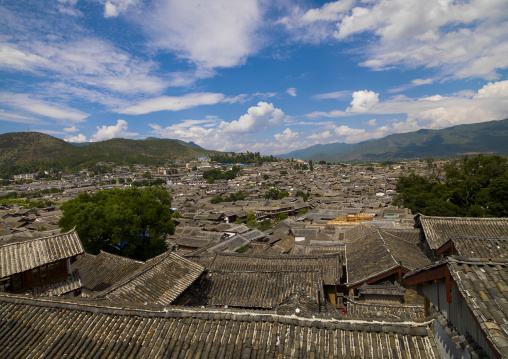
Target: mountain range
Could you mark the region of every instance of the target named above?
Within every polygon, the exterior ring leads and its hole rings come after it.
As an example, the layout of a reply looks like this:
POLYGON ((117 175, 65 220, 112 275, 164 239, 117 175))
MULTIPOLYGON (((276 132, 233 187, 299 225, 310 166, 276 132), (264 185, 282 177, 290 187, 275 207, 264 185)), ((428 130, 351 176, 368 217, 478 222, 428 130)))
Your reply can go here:
POLYGON ((492 121, 473 124, 459 125, 439 130, 422 129, 414 132, 393 134, 380 139, 362 142, 356 144, 334 143, 323 145, 316 145, 300 150, 277 156, 284 159, 296 158, 315 161, 325 160, 329 162, 352 161, 373 161, 424 158, 428 156, 439 157, 450 157, 476 153, 493 154, 508 154, 508 119, 497 121, 492 121))
MULTIPOLYGON (((438 157, 451 157, 472 153, 499 154, 508 154, 508 119, 503 120, 455 126, 439 130, 422 129, 414 132, 393 134, 383 138, 354 144, 336 143, 319 145, 277 156, 285 159, 296 158, 317 161, 324 160, 329 162, 394 160, 422 158, 429 156, 438 157)), ((30 168, 43 163, 69 167, 86 166, 101 161, 111 161, 120 164, 131 164, 136 163, 150 165, 162 164, 170 158, 193 159, 202 156, 217 154, 217 151, 209 151, 195 144, 173 139, 160 139, 151 137, 143 140, 134 140, 117 138, 94 143, 72 144, 46 134, 35 132, 19 132, 0 134, 0 168, 4 169, 16 166, 29 166, 30 168)))
POLYGON ((17 133, 8 133, 0 135, 0 167, 17 166, 38 163, 63 163, 67 166, 73 167, 81 165, 94 164, 99 161, 110 161, 118 163, 131 164, 135 163, 144 164, 154 164, 163 163, 170 158, 192 159, 210 154, 217 153, 216 151, 208 151, 193 143, 187 143, 180 140, 149 138, 142 140, 134 140, 117 138, 99 142, 90 143, 72 144, 46 134, 35 132, 19 132, 17 133))

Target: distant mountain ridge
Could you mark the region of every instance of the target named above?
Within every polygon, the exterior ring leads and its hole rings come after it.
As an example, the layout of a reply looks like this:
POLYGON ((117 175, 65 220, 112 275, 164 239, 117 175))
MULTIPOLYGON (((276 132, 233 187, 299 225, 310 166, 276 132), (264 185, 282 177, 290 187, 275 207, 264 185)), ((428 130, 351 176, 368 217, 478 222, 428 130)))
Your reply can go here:
POLYGON ((380 139, 362 142, 355 144, 334 143, 323 145, 317 145, 304 149, 277 156, 283 158, 297 158, 316 161, 325 160, 329 162, 350 161, 371 161, 422 158, 429 156, 438 157, 445 157, 458 156, 469 153, 502 154, 508 154, 508 119, 497 121, 492 121, 480 123, 455 126, 439 130, 422 129, 414 132, 393 134, 380 139))
POLYGON ((83 143, 75 145, 46 134, 35 132, 20 132, 16 133, 8 133, 0 135, 0 166, 4 167, 37 163, 58 162, 63 162, 67 165, 72 166, 103 161, 124 162, 146 164, 164 161, 170 158, 192 159, 201 156, 216 153, 216 151, 208 151, 195 144, 190 144, 180 140, 149 138, 142 140, 134 140, 117 138, 99 142, 83 143))

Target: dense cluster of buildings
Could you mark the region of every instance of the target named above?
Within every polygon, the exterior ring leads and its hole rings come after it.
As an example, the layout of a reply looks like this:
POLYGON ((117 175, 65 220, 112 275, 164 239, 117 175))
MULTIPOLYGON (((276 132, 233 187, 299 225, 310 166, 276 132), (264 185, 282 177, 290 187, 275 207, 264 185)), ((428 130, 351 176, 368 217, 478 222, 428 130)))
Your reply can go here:
MULTIPOLYGON (((0 211, 0 293, 0 357, 147 357, 202 358, 217 357, 246 358, 314 358, 507 358, 508 350, 508 218, 452 218, 415 215, 407 209, 392 205, 397 176, 411 168, 420 173, 427 171, 423 164, 404 164, 405 168, 324 165, 314 165, 314 171, 291 168, 291 163, 274 163, 242 169, 241 175, 233 180, 208 183, 202 173, 213 166, 202 160, 195 170, 179 168, 177 174, 159 169, 139 168, 136 173, 149 173, 152 178, 162 177, 173 198, 172 206, 179 212, 175 233, 166 239, 169 251, 143 262, 103 252, 86 254, 75 231, 61 234, 56 223, 62 214, 56 206, 34 211, 5 205, 0 211), (242 190, 244 200, 211 204, 210 200, 219 196, 225 198, 242 190), (280 199, 267 199, 265 195, 273 187, 290 195, 280 199), (256 223, 269 222, 268 229, 245 224, 253 216, 256 223)), ((98 188, 89 177, 70 177, 60 183, 65 189, 46 198, 56 201, 68 200, 82 191, 92 191, 109 186, 133 185, 119 178, 140 178, 125 169, 122 173, 104 174, 104 186, 98 188)), ((32 183, 23 185, 56 185, 32 183)))

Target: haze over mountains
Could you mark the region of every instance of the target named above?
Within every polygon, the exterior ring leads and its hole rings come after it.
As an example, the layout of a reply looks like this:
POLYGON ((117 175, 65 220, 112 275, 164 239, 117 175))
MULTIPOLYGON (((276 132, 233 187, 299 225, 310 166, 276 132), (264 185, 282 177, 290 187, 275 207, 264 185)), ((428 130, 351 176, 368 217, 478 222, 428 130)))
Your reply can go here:
POLYGON ((414 132, 393 134, 377 140, 361 142, 356 144, 334 143, 323 145, 317 145, 278 156, 285 159, 296 158, 315 161, 324 160, 331 162, 346 161, 357 161, 420 158, 428 156, 440 157, 457 156, 473 153, 508 154, 508 119, 503 120, 455 126, 439 130, 422 129, 414 132))
MULTIPOLYGON (((277 156, 285 159, 296 158, 316 161, 325 160, 329 162, 348 161, 370 161, 396 159, 422 158, 428 156, 458 156, 468 153, 508 154, 508 119, 503 120, 456 126, 440 130, 428 130, 424 129, 404 134, 393 134, 380 139, 353 144, 335 143, 315 146, 277 156)), ((155 163, 172 158, 190 159, 218 152, 204 149, 193 143, 188 143, 178 140, 149 138, 142 140, 133 140, 117 138, 99 142, 75 145, 45 134, 34 132, 0 134, 0 166, 10 166, 37 163, 63 161, 71 166, 102 161, 110 161, 136 163, 155 163)))

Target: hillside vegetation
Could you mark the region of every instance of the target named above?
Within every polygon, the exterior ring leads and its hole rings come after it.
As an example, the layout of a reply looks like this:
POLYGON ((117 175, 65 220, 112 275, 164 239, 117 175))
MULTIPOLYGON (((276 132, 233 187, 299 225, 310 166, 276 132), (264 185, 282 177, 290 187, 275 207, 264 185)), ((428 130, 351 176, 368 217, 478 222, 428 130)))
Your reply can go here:
POLYGON ((114 162, 118 164, 130 165, 135 163, 149 165, 162 165, 169 159, 191 159, 216 153, 215 151, 208 151, 194 144, 187 143, 179 140, 148 138, 144 140, 114 139, 87 144, 75 145, 45 134, 34 132, 22 132, 18 133, 8 133, 0 135, 0 161, 1 175, 7 173, 12 174, 18 172, 32 172, 37 171, 42 167, 52 167, 67 171, 94 164, 99 161, 114 162))

